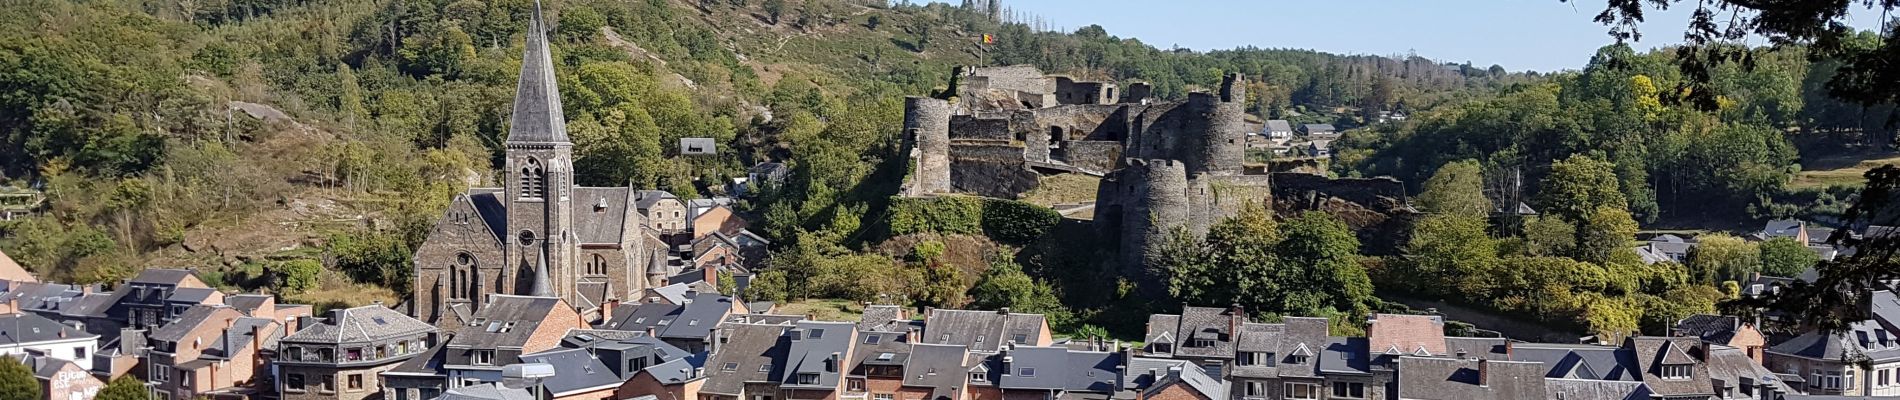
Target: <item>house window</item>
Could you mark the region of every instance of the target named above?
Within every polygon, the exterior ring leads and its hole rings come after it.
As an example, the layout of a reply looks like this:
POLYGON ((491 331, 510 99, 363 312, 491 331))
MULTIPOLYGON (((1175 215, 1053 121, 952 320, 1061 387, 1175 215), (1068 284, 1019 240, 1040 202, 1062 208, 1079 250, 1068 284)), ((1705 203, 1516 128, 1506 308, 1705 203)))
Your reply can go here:
POLYGON ((1288 358, 1288 362, 1294 364, 1305 364, 1308 360, 1308 356, 1304 355, 1293 355, 1288 358))
POLYGON ((1172 344, 1166 343, 1154 343, 1152 346, 1153 352, 1158 353, 1171 353, 1172 344))
POLYGON ((285 382, 285 390, 293 392, 305 392, 305 377, 301 374, 287 374, 285 382))
POLYGON ((170 377, 172 368, 168 367, 159 367, 152 369, 154 375, 151 379, 155 382, 166 382, 170 380, 170 377))
POLYGON ((970 375, 970 381, 975 382, 987 382, 987 377, 985 373, 977 372, 972 372, 970 375))
POLYGON ((1691 365, 1679 364, 1670 364, 1661 367, 1661 376, 1663 379, 1676 380, 1685 380, 1691 378, 1691 365))
POLYGON ((286 359, 294 361, 304 361, 303 356, 302 347, 288 347, 285 349, 286 359))
POLYGON ((871 335, 866 335, 863 342, 865 344, 878 344, 882 337, 877 335, 873 334, 871 335))
POLYGON ((1886 387, 1891 385, 1890 374, 1892 370, 1886 369, 1882 369, 1877 371, 1877 385, 1880 387, 1886 387))
POLYGON ((84 347, 75 347, 73 350, 75 360, 85 359, 87 356, 87 349, 84 347))
POLYGON ((1215 341, 1211 339, 1195 339, 1193 343, 1193 347, 1199 347, 1204 348, 1209 347, 1213 347, 1215 341))
POLYGON ((848 379, 847 390, 849 391, 856 392, 860 392, 865 391, 865 383, 863 379, 848 379))
POLYGON ((1331 398, 1346 398, 1357 399, 1365 397, 1364 384, 1357 382, 1333 382, 1332 389, 1331 398))
POLYGON ((364 377, 360 374, 352 374, 347 377, 347 388, 351 391, 361 391, 364 387, 364 377))
POLYGON ((799 373, 797 376, 797 384, 802 385, 815 385, 819 384, 819 374, 815 373, 799 373))
POLYGON ((333 362, 335 358, 334 354, 335 350, 331 348, 318 348, 318 357, 320 362, 333 362))
POLYGON ((1283 386, 1283 395, 1284 399, 1314 400, 1318 399, 1318 394, 1317 385, 1312 383, 1285 383, 1283 386))
POLYGON ((363 358, 363 349, 359 348, 352 348, 346 350, 346 361, 361 361, 363 358))
POLYGON ((771 371, 772 365, 770 364, 764 364, 759 367, 759 372, 769 372, 771 371))
POLYGON ((736 371, 737 367, 738 367, 738 363, 734 362, 729 362, 724 364, 722 368, 723 371, 736 371))
POLYGON ((330 375, 321 376, 321 380, 319 390, 322 393, 335 393, 335 377, 330 375))
POLYGON ((1250 397, 1263 397, 1268 396, 1267 391, 1267 383, 1265 382, 1250 381, 1245 383, 1243 394, 1243 396, 1250 397))
POLYGON ((1253 352, 1239 352, 1235 362, 1239 366, 1272 366, 1271 353, 1253 352))
POLYGON ((873 400, 895 400, 894 395, 887 393, 879 393, 873 395, 873 400))
POLYGON ((1011 343, 1021 344, 1022 343, 1027 343, 1027 338, 1025 334, 1016 334, 1012 336, 1011 343))
POLYGON ((819 339, 823 337, 824 331, 823 329, 811 329, 809 333, 809 339, 819 339))
POLYGON ((178 373, 181 379, 181 386, 187 388, 193 387, 193 377, 196 375, 190 371, 180 369, 178 373))
POLYGON ((495 350, 475 350, 471 358, 474 365, 494 365, 495 350))

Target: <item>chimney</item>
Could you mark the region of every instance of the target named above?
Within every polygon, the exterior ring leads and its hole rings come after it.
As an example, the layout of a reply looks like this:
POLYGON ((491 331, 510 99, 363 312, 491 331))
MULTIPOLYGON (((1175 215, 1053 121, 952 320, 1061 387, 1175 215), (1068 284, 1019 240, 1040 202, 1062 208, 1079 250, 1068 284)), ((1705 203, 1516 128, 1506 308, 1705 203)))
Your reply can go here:
POLYGON ((303 315, 296 318, 296 328, 300 330, 307 328, 311 326, 315 323, 313 316, 307 315, 303 315))
POLYGON ((1241 333, 1241 329, 1246 317, 1244 308, 1238 303, 1232 304, 1229 312, 1230 316, 1230 329, 1228 333, 1227 341, 1238 341, 1238 338, 1241 333))
POLYGON ((710 350, 708 356, 718 354, 721 347, 723 333, 720 328, 715 328, 711 330, 711 338, 709 346, 710 350))
POLYGON ((1179 380, 1183 371, 1183 367, 1178 364, 1170 366, 1167 371, 1167 378, 1170 380, 1179 380))
POLYGON ((1484 387, 1488 386, 1489 377, 1488 374, 1488 366, 1489 360, 1481 359, 1477 361, 1477 368, 1478 382, 1479 386, 1484 387))
POLYGON ((647 337, 657 337, 656 329, 650 326, 646 328, 645 333, 647 337))
POLYGON ((1514 346, 1513 341, 1506 340, 1504 345, 1505 355, 1505 360, 1514 360, 1514 346))
POLYGON ((90 284, 86 285, 81 285, 80 290, 82 295, 88 295, 93 294, 96 289, 96 284, 90 284))
POLYGON ((1010 313, 1010 309, 1007 307, 1003 307, 998 309, 998 314, 1005 315, 1011 314, 1010 313))
POLYGON ((906 330, 906 336, 907 342, 914 344, 920 343, 921 334, 919 329, 913 327, 906 330))
POLYGON ((923 315, 927 320, 933 313, 935 308, 930 306, 925 306, 923 309, 923 315))
POLYGON ((251 329, 253 350, 260 351, 264 348, 264 333, 263 331, 264 325, 260 324, 258 325, 254 325, 251 329))
POLYGON ((619 306, 620 299, 610 299, 603 304, 601 312, 603 319, 611 319, 613 310, 619 306))

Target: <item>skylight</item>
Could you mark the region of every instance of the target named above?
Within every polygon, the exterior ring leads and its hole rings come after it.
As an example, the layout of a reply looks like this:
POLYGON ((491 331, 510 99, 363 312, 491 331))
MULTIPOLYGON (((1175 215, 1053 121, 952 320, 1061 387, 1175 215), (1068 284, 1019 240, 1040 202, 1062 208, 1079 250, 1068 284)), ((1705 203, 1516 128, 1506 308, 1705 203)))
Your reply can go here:
POLYGON ((894 358, 894 354, 886 352, 887 353, 880 353, 877 358, 877 360, 882 361, 889 361, 894 358))

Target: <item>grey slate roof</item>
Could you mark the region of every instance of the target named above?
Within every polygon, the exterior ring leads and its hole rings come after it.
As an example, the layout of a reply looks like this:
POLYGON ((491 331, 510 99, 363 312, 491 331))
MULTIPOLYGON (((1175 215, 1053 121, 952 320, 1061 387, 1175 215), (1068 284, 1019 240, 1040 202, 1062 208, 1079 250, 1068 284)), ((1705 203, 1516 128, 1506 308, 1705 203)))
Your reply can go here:
POLYGON ((1643 382, 1631 381, 1609 381, 1599 380, 1547 378, 1546 383, 1546 398, 1553 399, 1582 400, 1649 400, 1651 393, 1643 382))
POLYGON ((575 187, 572 192, 574 232, 581 244, 614 244, 621 243, 625 232, 629 229, 626 219, 631 189, 623 187, 575 187))
POLYGON ((778 376, 781 386, 788 388, 831 388, 839 386, 854 338, 855 324, 847 322, 799 321, 788 334, 791 342, 786 352, 784 373, 778 376), (800 374, 817 374, 818 378, 816 385, 798 384, 800 374))
POLYGON ((716 141, 712 138, 681 138, 679 145, 679 154, 686 155, 695 155, 716 154, 716 141))
POLYGON ((270 295, 256 294, 235 294, 226 296, 224 300, 225 304, 234 308, 247 315, 250 315, 257 309, 263 306, 264 303, 273 299, 270 295))
POLYGON ((501 188, 471 188, 468 192, 468 199, 488 230, 495 238, 497 244, 505 242, 507 215, 505 201, 500 197, 504 195, 501 188))
POLYGON ((1291 133, 1293 130, 1289 121, 1285 120, 1269 120, 1265 122, 1266 131, 1271 132, 1286 132, 1291 133))
POLYGON ((185 269, 177 269, 149 268, 142 271, 128 282, 134 283, 170 285, 178 285, 184 282, 188 278, 192 277, 192 271, 185 269))
POLYGON ((207 322, 220 309, 229 307, 221 305, 195 305, 188 308, 177 316, 175 321, 166 324, 156 329, 149 335, 152 340, 176 342, 186 338, 196 327, 207 322))
POLYGON ((1567 378, 1597 380, 1630 381, 1634 382, 1643 380, 1638 371, 1638 364, 1633 352, 1628 349, 1617 347, 1582 345, 1544 344, 1515 344, 1512 350, 1512 360, 1536 362, 1544 364, 1546 378, 1567 378))
POLYGON ((503 387, 498 383, 486 383, 482 384, 451 389, 443 393, 437 400, 535 400, 536 396, 525 389, 512 389, 503 387))
POLYGON ((645 332, 650 329, 657 335, 676 318, 685 307, 677 305, 660 303, 651 303, 635 305, 624 305, 613 310, 613 315, 602 327, 607 329, 636 332, 645 332), (668 321, 665 326, 661 324, 663 320, 668 321))
POLYGON ((862 331, 893 332, 898 332, 909 328, 909 320, 904 318, 904 310, 902 306, 892 305, 872 305, 865 307, 857 328, 862 331))
POLYGON ((1699 339, 1689 338, 1635 337, 1629 339, 1627 347, 1631 347, 1636 354, 1638 371, 1643 374, 1643 380, 1655 394, 1667 396, 1676 396, 1714 394, 1710 382, 1707 368, 1696 361, 1707 356, 1699 339), (1659 377, 1663 364, 1691 364, 1691 380, 1666 380, 1659 377))
POLYGON ((472 316, 475 324, 461 330, 449 340, 449 346, 457 348, 492 349, 504 347, 522 347, 539 325, 560 303, 558 298, 505 295, 493 295, 488 304, 472 316))
POLYGON ((662 200, 669 199, 678 199, 678 197, 671 193, 663 190, 640 190, 635 193, 635 203, 638 210, 648 210, 662 200))
POLYGON ((1276 355, 1279 359, 1277 372, 1283 377, 1315 377, 1319 376, 1322 353, 1331 342, 1328 336, 1328 320, 1324 318, 1296 317, 1288 317, 1283 319, 1286 330, 1280 345, 1280 350, 1276 355), (1308 360, 1304 363, 1293 363, 1295 356, 1303 356, 1308 360))
POLYGON ((1038 339, 1046 326, 1041 314, 1032 314, 966 310, 935 310, 926 317, 923 343, 964 345, 976 352, 995 352, 1002 344, 1021 334, 1028 342, 1038 339))
POLYGON ((1801 233, 1805 230, 1805 222, 1799 220, 1786 219, 1782 220, 1771 220, 1766 223, 1761 233, 1765 239, 1770 239, 1782 237, 1794 237, 1801 233))
POLYGON ((964 346, 955 345, 913 344, 904 369, 904 386, 931 388, 933 392, 930 399, 954 394, 968 378, 967 368, 965 364, 967 351, 964 346))
POLYGON ((1448 354, 1454 357, 1481 358, 1492 360, 1510 360, 1510 347, 1509 340, 1504 338, 1481 338, 1459 337, 1447 337, 1445 341, 1448 354))
POLYGON ((33 313, 11 313, 9 314, 0 314, 0 341, 8 342, 35 343, 51 341, 68 340, 76 338, 97 338, 97 336, 33 313))
POLYGON ((719 352, 711 355, 705 365, 716 366, 708 370, 708 378, 701 388, 702 393, 737 395, 742 392, 744 384, 748 382, 773 382, 785 365, 785 351, 789 343, 783 334, 790 327, 781 325, 726 324, 724 334, 728 339, 719 352), (721 370, 726 363, 739 363, 735 371, 727 372, 721 370))
POLYGON ((1110 352, 1077 351, 1064 348, 1067 353, 1067 366, 1052 372, 1060 372, 1066 374, 1068 379, 1065 389, 1070 392, 1085 392, 1111 394, 1120 390, 1118 379, 1119 368, 1123 363, 1121 353, 1110 352))
POLYGON ((864 375, 860 367, 864 365, 903 365, 908 362, 912 346, 908 341, 907 334, 898 332, 868 332, 860 331, 857 335, 855 348, 849 356, 849 362, 847 366, 852 375, 864 375))
POLYGON ((1864 356, 1875 363, 1900 358, 1900 337, 1885 329, 1876 321, 1870 320, 1853 323, 1846 331, 1830 333, 1811 331, 1768 348, 1766 352, 1819 360, 1842 360, 1851 355, 1864 356))
POLYGON ((1229 388, 1224 382, 1207 374, 1200 365, 1180 360, 1156 359, 1135 357, 1127 361, 1128 367, 1126 373, 1131 377, 1124 380, 1122 388, 1127 390, 1142 389, 1152 395, 1154 391, 1175 383, 1184 384, 1211 399, 1226 399, 1229 388), (1178 376, 1173 376, 1173 369, 1178 369, 1178 376))
POLYGON ((540 7, 537 3, 527 31, 524 47, 524 54, 512 111, 507 139, 508 143, 563 144, 569 143, 557 80, 546 35, 548 28, 542 20, 540 7))
POLYGON ((1228 309, 1186 306, 1179 317, 1178 328, 1174 337, 1176 344, 1174 352, 1178 356, 1232 358, 1235 353, 1232 331, 1236 322, 1244 322, 1244 317, 1231 315, 1228 309), (1207 347, 1194 346, 1198 341, 1211 341, 1212 346, 1207 347))
POLYGON ((236 355, 251 351, 254 344, 261 343, 268 343, 271 339, 281 338, 282 332, 275 320, 265 318, 241 317, 234 320, 231 328, 222 332, 214 342, 204 352, 201 358, 222 359, 229 359, 236 355), (263 341, 258 341, 254 334, 260 330, 265 331, 263 341))
POLYGON ((215 289, 203 288, 194 288, 182 287, 174 290, 167 299, 168 302, 175 302, 197 304, 205 301, 214 295, 218 294, 215 289))
POLYGON ((1756 362, 1740 349, 1727 346, 1709 346, 1709 355, 1706 362, 1710 377, 1724 385, 1724 397, 1736 397, 1740 395, 1738 386, 1744 384, 1767 387, 1782 393, 1793 393, 1792 388, 1765 367, 1756 362))
POLYGON ((402 375, 420 375, 443 376, 444 350, 448 342, 444 341, 436 344, 417 356, 407 360, 388 371, 383 374, 402 375))
POLYGON ((1518 362, 1414 357, 1406 356, 1399 359, 1399 398, 1406 399, 1480 400, 1487 399, 1528 399, 1543 398, 1546 394, 1545 380, 1541 375, 1542 366, 1533 362, 1518 362))
POLYGON ((1069 385, 1067 373, 1072 367, 1068 358, 1068 349, 1060 347, 1017 346, 990 358, 991 382, 1004 389, 1067 389, 1069 385))
POLYGON ((715 292, 705 292, 693 295, 672 323, 658 334, 663 338, 704 338, 709 336, 712 328, 718 325, 733 308, 734 299, 715 292))
POLYGON ((1327 374, 1365 374, 1369 373, 1368 341, 1364 337, 1329 337, 1322 354, 1317 357, 1319 370, 1327 374))
POLYGON ((1699 314, 1689 316, 1679 321, 1672 329, 1674 334, 1681 336, 1696 337, 1710 343, 1727 344, 1739 330, 1741 322, 1739 318, 1732 316, 1699 314))
POLYGON ((381 305, 371 305, 352 308, 333 310, 328 318, 305 327, 281 340, 287 342, 330 344, 365 343, 370 341, 422 334, 438 330, 435 326, 415 319, 381 305))
POLYGON ((521 356, 523 362, 551 364, 555 370, 555 375, 541 382, 551 397, 557 397, 577 393, 597 390, 617 386, 624 381, 586 349, 560 348, 521 356))

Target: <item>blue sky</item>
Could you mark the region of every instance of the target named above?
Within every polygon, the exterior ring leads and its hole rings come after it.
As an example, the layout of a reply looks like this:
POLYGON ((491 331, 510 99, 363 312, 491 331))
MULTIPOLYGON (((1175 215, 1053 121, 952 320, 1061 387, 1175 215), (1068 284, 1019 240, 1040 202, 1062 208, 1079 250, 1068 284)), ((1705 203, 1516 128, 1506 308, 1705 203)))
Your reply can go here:
MULTIPOLYGON (((1485 68, 1495 63, 1514 71, 1526 69, 1544 71, 1581 68, 1597 48, 1612 42, 1606 27, 1591 21, 1604 8, 1604 0, 1414 0, 1003 0, 1008 7, 1041 15, 1050 24, 1070 30, 1091 24, 1103 25, 1111 35, 1137 38, 1158 48, 1183 47, 1199 50, 1224 49, 1250 45, 1266 48, 1303 48, 1343 54, 1399 55, 1414 52, 1421 56, 1451 62, 1468 62, 1485 68)), ((1646 49, 1680 42, 1693 2, 1687 2, 1667 12, 1649 15, 1636 48, 1646 49)), ((1851 24, 1863 28, 1877 26, 1878 12, 1860 10, 1851 24)))

